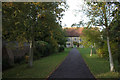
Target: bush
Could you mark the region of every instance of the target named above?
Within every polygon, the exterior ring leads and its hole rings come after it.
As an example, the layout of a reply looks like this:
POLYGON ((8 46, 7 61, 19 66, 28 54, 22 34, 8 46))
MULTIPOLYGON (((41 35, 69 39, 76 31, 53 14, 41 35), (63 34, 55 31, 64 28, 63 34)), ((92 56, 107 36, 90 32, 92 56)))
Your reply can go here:
POLYGON ((46 50, 45 53, 48 54, 48 55, 53 53, 54 51, 54 49, 51 44, 49 44, 46 46, 46 50))
MULTIPOLYGON (((108 46, 106 41, 105 40, 103 46, 97 49, 97 51, 98 55, 104 57, 108 58, 109 56, 108 50, 108 46)), ((119 51, 116 43, 110 42, 111 52, 114 59, 115 56, 115 60, 118 52, 119 51)))
POLYGON ((99 57, 103 57, 104 53, 102 48, 100 48, 96 50, 97 53, 99 57))
POLYGON ((35 43, 34 56, 34 60, 37 59, 42 58, 40 57, 48 56, 49 55, 51 51, 50 52, 51 47, 50 46, 47 42, 43 41, 36 41, 35 43))
POLYGON ((64 46, 60 46, 59 48, 59 52, 63 52, 64 50, 64 46))

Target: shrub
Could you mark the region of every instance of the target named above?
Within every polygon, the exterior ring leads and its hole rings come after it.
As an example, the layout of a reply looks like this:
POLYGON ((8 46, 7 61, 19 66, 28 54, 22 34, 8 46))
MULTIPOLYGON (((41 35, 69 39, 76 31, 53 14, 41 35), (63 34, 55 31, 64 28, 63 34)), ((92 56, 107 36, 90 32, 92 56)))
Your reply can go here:
MULTIPOLYGON (((103 46, 97 49, 97 52, 100 56, 105 57, 109 57, 108 49, 107 42, 105 40, 103 46)), ((111 52, 114 59, 114 56, 116 60, 117 52, 119 51, 116 43, 110 42, 111 52)))
POLYGON ((48 55, 53 53, 54 51, 54 49, 51 44, 49 44, 46 46, 46 50, 45 53, 48 54, 48 55))
POLYGON ((38 58, 43 57, 49 55, 48 51, 46 50, 48 50, 48 46, 49 46, 47 42, 43 41, 36 41, 35 44, 34 55, 34 59, 40 59, 38 58))
POLYGON ((100 48, 96 50, 97 53, 99 57, 103 57, 104 52, 103 52, 102 48, 100 48))
POLYGON ((60 46, 59 48, 59 52, 63 52, 64 50, 64 46, 60 46))
POLYGON ((52 38, 50 42, 49 41, 50 46, 52 49, 52 53, 57 53, 59 49, 59 47, 57 41, 57 40, 52 38))

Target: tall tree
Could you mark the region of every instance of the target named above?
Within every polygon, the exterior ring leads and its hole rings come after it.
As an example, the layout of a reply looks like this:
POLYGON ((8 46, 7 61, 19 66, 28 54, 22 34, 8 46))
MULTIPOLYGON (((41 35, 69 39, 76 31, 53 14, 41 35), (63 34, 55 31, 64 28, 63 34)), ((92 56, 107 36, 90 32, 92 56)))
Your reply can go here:
POLYGON ((112 55, 110 45, 110 31, 109 30, 111 29, 109 28, 113 26, 110 26, 111 21, 112 23, 112 17, 113 19, 112 12, 116 9, 114 8, 119 8, 115 6, 114 3, 110 2, 94 2, 92 3, 88 3, 89 9, 87 12, 88 15, 91 19, 90 23, 91 21, 92 25, 103 26, 105 28, 107 37, 107 42, 109 55, 110 67, 110 71, 114 71, 114 67, 112 55))
MULTIPOLYGON (((51 42, 52 40, 56 40, 53 36, 54 33, 53 32, 57 26, 58 28, 60 24, 60 20, 63 15, 62 12, 65 10, 59 7, 61 5, 65 6, 67 5, 63 2, 53 2, 49 3, 35 2, 23 2, 25 3, 19 2, 15 3, 11 2, 4 2, 2 5, 3 15, 2 20, 3 18, 3 36, 2 36, 4 40, 9 41, 18 41, 19 43, 28 42, 30 43, 29 64, 30 67, 32 67, 33 57, 33 52, 34 42, 36 39, 36 37, 39 37, 40 40, 42 40, 42 36, 44 36, 43 38, 45 42, 46 41, 51 42), (48 38, 48 40, 45 36, 46 34, 48 38), (46 32, 47 30, 47 34, 46 32)), ((57 44, 57 41, 56 42, 57 44)))
MULTIPOLYGON (((112 42, 116 43, 117 45, 116 49, 119 49, 115 52, 115 55, 116 55, 115 59, 117 59, 120 66, 120 51, 119 50, 120 50, 120 45, 119 45, 120 44, 120 36, 119 35, 120 35, 120 3, 116 2, 114 3, 118 8, 115 9, 115 10, 114 10, 112 16, 114 17, 110 25, 112 27, 110 28, 110 34, 111 36, 110 37, 112 41, 112 42), (117 58, 116 58, 117 57, 117 58)), ((120 69, 119 70, 120 70, 120 69)))

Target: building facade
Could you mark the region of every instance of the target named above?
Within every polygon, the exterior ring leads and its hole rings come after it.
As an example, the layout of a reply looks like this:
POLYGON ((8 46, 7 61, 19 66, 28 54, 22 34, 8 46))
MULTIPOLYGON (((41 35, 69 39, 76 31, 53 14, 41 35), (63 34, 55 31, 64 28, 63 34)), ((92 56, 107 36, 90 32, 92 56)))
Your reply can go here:
POLYGON ((82 35, 82 32, 83 28, 79 27, 81 28, 65 28, 67 36, 66 34, 67 39, 66 46, 67 47, 82 47, 80 48, 84 47, 81 45, 82 39, 81 40, 80 35, 82 35))

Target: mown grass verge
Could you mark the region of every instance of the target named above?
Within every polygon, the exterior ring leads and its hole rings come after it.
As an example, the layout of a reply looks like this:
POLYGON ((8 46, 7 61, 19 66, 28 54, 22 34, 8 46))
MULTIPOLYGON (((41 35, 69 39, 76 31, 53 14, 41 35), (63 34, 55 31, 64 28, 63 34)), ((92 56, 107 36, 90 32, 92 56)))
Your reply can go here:
POLYGON ((109 61, 103 58, 100 58, 97 54, 93 54, 91 57, 89 53, 90 53, 90 49, 88 48, 77 48, 84 59, 89 68, 93 75, 97 78, 110 78, 108 79, 113 78, 119 78, 120 77, 120 73, 116 72, 110 72, 109 63, 109 61))
POLYGON ((34 61, 33 66, 32 68, 28 68, 27 65, 28 64, 23 64, 15 67, 8 70, 4 71, 2 75, 3 75, 3 78, 47 78, 50 74, 51 72, 55 70, 58 65, 63 61, 68 54, 71 49, 72 48, 66 48, 64 52, 59 53, 55 54, 53 54, 49 56, 42 58, 39 60, 34 61))

